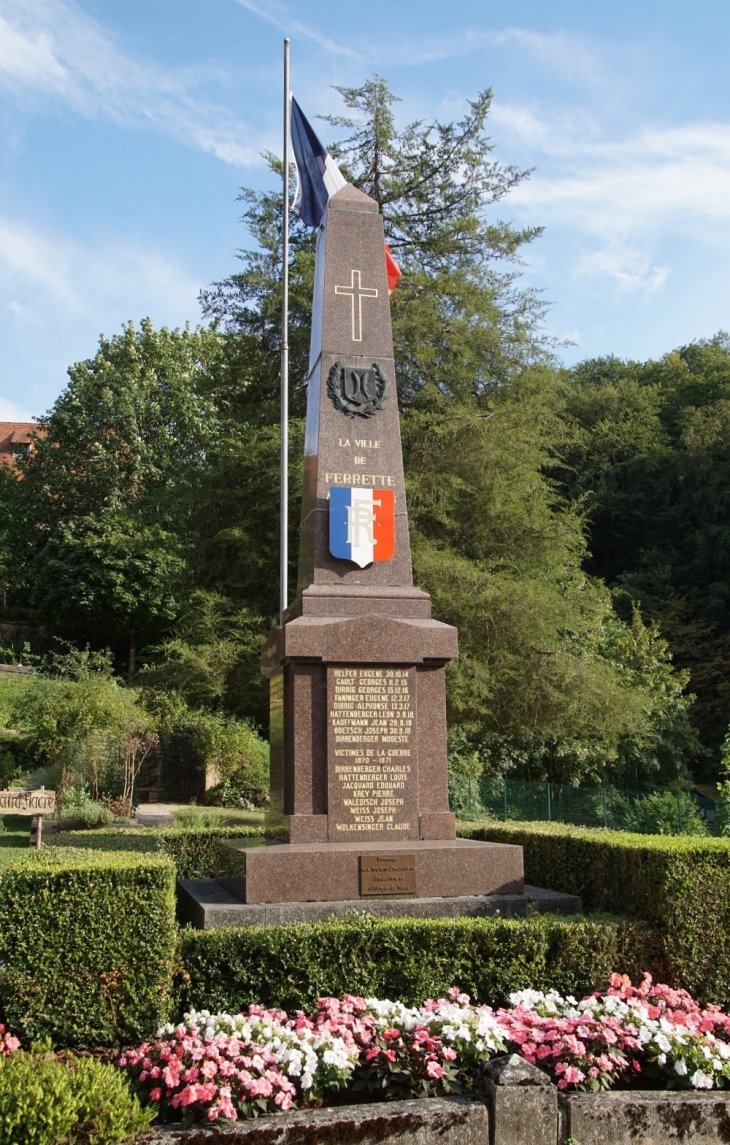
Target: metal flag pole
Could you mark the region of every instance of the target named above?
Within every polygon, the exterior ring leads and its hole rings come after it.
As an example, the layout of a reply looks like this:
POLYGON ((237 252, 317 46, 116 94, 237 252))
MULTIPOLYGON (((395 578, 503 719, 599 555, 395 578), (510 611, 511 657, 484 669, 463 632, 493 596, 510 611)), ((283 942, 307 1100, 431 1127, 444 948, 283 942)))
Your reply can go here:
POLYGON ((289 57, 290 42, 287 37, 284 41, 284 112, 283 135, 283 239, 282 262, 282 331, 281 354, 281 435, 280 458, 281 482, 280 517, 280 590, 279 623, 283 626, 283 619, 288 603, 288 388, 289 354, 288 334, 289 254, 289 164, 290 108, 289 57))

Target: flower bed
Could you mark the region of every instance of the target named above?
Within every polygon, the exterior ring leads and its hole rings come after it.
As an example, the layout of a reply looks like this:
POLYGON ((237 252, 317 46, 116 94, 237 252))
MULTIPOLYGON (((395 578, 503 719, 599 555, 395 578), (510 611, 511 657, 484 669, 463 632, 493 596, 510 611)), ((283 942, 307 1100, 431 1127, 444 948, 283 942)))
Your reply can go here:
POLYGON ((470 1089, 475 1068, 499 1053, 516 1052, 547 1072, 561 1090, 596 1091, 616 1086, 704 1089, 730 1085, 730 1016, 716 1007, 701 1008, 687 992, 655 984, 647 974, 639 987, 615 974, 607 991, 580 1000, 526 990, 511 996, 509 1009, 477 1005, 455 987, 446 998, 411 1008, 398 1002, 352 997, 321 999, 315 1013, 290 1016, 279 1010, 251 1006, 246 1014, 188 1013, 181 1025, 162 1027, 156 1040, 121 1054, 117 1064, 128 1071, 141 1101, 156 1105, 160 1121, 230 1121, 286 1109, 355 1100, 376 1100, 458 1093, 470 1089))

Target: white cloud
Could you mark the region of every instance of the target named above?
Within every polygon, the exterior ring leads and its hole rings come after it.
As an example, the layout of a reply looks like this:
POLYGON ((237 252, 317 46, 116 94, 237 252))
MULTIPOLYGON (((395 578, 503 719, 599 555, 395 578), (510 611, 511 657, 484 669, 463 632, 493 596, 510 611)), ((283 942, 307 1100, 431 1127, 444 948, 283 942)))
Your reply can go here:
POLYGON ((5 307, 20 321, 42 320, 51 305, 56 313, 72 321, 108 310, 110 304, 119 306, 118 322, 137 313, 141 306, 163 303, 167 313, 194 312, 199 286, 190 273, 176 261, 149 247, 115 239, 103 240, 89 247, 32 228, 20 220, 0 217, 0 296, 5 299, 5 307))
POLYGON ((299 19, 291 8, 275 0, 235 0, 239 5, 288 36, 297 36, 328 52, 347 58, 371 63, 415 66, 474 54, 487 48, 513 43, 565 79, 594 86, 607 83, 608 73, 599 56, 582 37, 567 32, 539 33, 519 28, 499 30, 466 28, 449 36, 426 36, 410 35, 393 39, 385 36, 369 41, 360 34, 354 35, 351 42, 344 42, 322 32, 314 26, 299 19))
POLYGON ((33 420, 31 413, 26 409, 13 402, 0 397, 0 421, 13 422, 29 422, 33 420))
POLYGON ((551 115, 542 107, 499 104, 493 117, 500 129, 503 150, 505 136, 527 149, 536 172, 512 194, 510 201, 532 221, 568 230, 582 247, 571 268, 577 276, 606 277, 622 291, 656 292, 668 281, 673 243, 683 236, 695 243, 730 245, 730 123, 702 122, 677 126, 646 126, 625 137, 607 137, 608 131, 591 112, 581 109, 551 115))
POLYGON ((497 44, 514 43, 551 71, 556 72, 561 79, 588 88, 604 88, 612 82, 614 75, 606 65, 602 56, 583 36, 563 30, 545 33, 522 28, 509 28, 491 35, 492 41, 497 44))
POLYGON ((0 0, 0 87, 31 106, 47 106, 49 95, 56 102, 60 99, 79 114, 88 118, 105 118, 123 126, 161 130, 187 145, 213 154, 228 163, 239 166, 258 165, 267 137, 255 135, 224 106, 210 99, 204 89, 211 80, 224 78, 209 66, 174 70, 158 63, 131 58, 98 24, 68 0, 0 0))
POLYGON ((575 265, 574 272, 581 277, 609 277, 622 292, 640 291, 646 293, 652 293, 662 287, 669 277, 670 269, 665 266, 654 266, 650 265, 645 254, 637 250, 618 247, 614 249, 607 249, 587 252, 579 258, 575 265))
POLYGON ((199 280, 179 259, 153 247, 103 237, 89 247, 33 228, 19 220, 0 217, 0 328, 0 344, 12 347, 12 355, 0 357, 0 393, 23 394, 23 403, 32 403, 35 413, 43 412, 64 385, 67 365, 94 354, 100 333, 110 336, 119 332, 123 323, 149 315, 155 325, 180 325, 180 315, 196 315, 199 280))

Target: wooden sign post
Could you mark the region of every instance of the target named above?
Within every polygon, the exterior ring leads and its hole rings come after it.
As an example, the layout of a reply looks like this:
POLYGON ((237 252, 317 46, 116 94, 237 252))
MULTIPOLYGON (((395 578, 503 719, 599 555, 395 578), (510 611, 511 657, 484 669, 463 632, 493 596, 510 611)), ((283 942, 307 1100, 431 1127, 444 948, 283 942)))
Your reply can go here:
POLYGON ((17 788, 0 791, 0 815, 37 816, 38 824, 36 847, 40 850, 42 839, 42 828, 43 816, 51 814, 55 811, 55 792, 41 788, 33 791, 17 788))

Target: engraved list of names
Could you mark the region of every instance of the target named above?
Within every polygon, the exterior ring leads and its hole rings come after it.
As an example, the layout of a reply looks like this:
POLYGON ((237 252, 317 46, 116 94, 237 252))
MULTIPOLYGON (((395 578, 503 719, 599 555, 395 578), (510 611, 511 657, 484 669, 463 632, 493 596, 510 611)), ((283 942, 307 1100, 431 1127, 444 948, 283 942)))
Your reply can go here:
POLYGON ((415 668, 328 667, 328 778, 329 840, 405 839, 418 837, 417 790, 415 668))

